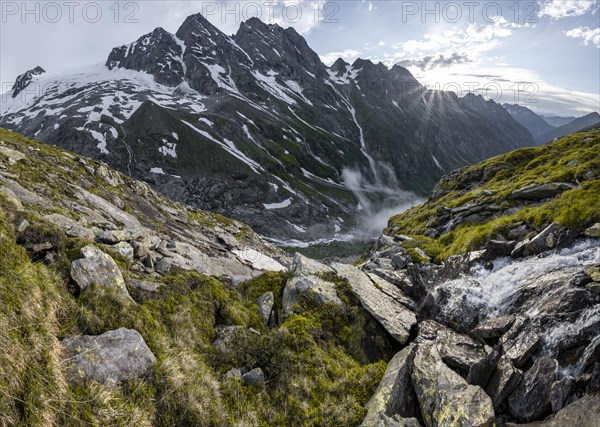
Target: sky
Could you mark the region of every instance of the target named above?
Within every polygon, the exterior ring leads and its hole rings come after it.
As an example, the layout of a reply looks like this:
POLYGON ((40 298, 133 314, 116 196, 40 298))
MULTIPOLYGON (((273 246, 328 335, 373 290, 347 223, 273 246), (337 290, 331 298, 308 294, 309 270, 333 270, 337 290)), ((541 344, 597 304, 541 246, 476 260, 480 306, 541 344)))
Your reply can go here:
POLYGON ((397 64, 407 67, 420 82, 433 89, 451 90, 462 96, 474 91, 501 103, 517 103, 545 115, 580 116, 600 109, 600 4, 598 0, 464 1, 432 1, 356 0, 328 1, 324 0, 192 1, 65 1, 0 1, 0 93, 10 89, 17 75, 38 65, 50 73, 77 66, 104 62, 113 47, 129 43, 159 26, 174 33, 188 15, 201 12, 216 26, 228 34, 234 34, 243 20, 256 15, 266 22, 295 28, 328 66, 340 57, 351 63, 359 57, 390 66, 397 64))

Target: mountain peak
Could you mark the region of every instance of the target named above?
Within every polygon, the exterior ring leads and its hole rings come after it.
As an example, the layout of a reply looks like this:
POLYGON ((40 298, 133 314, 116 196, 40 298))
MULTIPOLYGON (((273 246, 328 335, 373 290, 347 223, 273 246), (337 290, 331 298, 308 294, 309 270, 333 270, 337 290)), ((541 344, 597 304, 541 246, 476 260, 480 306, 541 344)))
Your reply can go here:
POLYGON ((33 80, 33 76, 37 76, 45 73, 45 70, 39 66, 34 67, 36 68, 31 69, 22 74, 17 77, 14 84, 11 89, 13 93, 12 97, 14 98, 20 93, 27 87, 28 87, 32 80, 33 80))

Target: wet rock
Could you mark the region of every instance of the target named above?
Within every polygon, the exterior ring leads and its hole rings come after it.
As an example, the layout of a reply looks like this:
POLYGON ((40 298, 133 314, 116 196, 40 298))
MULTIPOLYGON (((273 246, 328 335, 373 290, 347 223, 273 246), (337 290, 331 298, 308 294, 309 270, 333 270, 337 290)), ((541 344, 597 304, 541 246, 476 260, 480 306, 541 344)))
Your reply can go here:
POLYGON ((565 191, 575 188, 572 184, 560 182, 551 182, 539 185, 529 185, 513 191, 509 198, 516 199, 536 201, 554 197, 565 191))
POLYGON ((515 248, 518 242, 516 241, 491 240, 486 243, 485 248, 485 258, 490 260, 501 257, 509 256, 515 248))
POLYGON ((507 341, 504 345, 505 353, 516 367, 521 368, 525 365, 527 361, 540 345, 541 339, 538 333, 532 330, 521 335, 512 340, 507 341))
POLYGON ((504 355, 500 357, 492 376, 485 388, 486 393, 491 397, 493 405, 496 410, 500 409, 505 401, 517 386, 521 379, 522 372, 514 367, 512 363, 508 357, 504 355))
POLYGON ((128 294, 122 274, 114 260, 94 245, 88 245, 80 250, 84 258, 73 261, 71 268, 71 277, 78 286, 80 291, 84 291, 88 287, 93 284, 100 286, 117 289, 128 296, 128 294))
POLYGON ((467 425, 486 427, 494 426, 495 418, 491 400, 480 387, 470 385, 459 375, 445 365, 436 349, 432 346, 424 345, 419 345, 415 357, 412 378, 415 391, 420 404, 422 417, 427 427, 467 425))
POLYGON ((431 320, 427 320, 420 323, 418 327, 418 335, 416 341, 419 344, 435 346, 438 353, 446 365, 460 372, 466 377, 474 365, 483 360, 487 359, 489 352, 484 345, 476 341, 468 336, 457 332, 431 320))
POLYGON ((552 412, 555 413, 564 407, 571 392, 575 384, 575 380, 567 377, 555 382, 551 388, 550 396, 552 412))
POLYGON ((116 330, 110 331, 98 336, 82 336, 63 340, 62 345, 67 349, 69 362, 74 367, 75 375, 82 379, 93 380, 103 384, 115 384, 145 375, 156 363, 156 358, 147 346, 142 336, 135 330, 121 328, 116 330))
MULTIPOLYGON (((518 427, 599 427, 597 414, 600 414, 600 395, 587 395, 572 403, 547 420, 543 421, 526 424, 519 424, 518 427)), ((507 427, 517 427, 517 424, 507 424, 507 427)))
POLYGON ((347 280, 351 287, 353 292, 358 298, 363 306, 390 334, 395 339, 402 344, 406 343, 410 336, 410 330, 417 322, 414 312, 396 299, 394 296, 402 293, 399 289, 381 279, 377 286, 375 284, 367 274, 352 266, 344 264, 334 263, 332 266, 340 276, 347 280))
POLYGON ((471 365, 466 379, 469 384, 476 385, 484 388, 490 380, 501 356, 501 352, 499 348, 495 348, 484 358, 471 365))
POLYGON ((551 410, 551 387, 555 380, 558 365, 556 361, 548 357, 541 357, 535 361, 531 369, 526 372, 516 389, 511 395, 508 400, 510 412, 518 420, 527 422, 537 420, 548 414, 551 410))
POLYGON ((242 380, 247 384, 251 386, 259 385, 263 384, 265 380, 265 376, 261 368, 256 368, 246 373, 242 376, 242 380))
POLYGON ((585 230, 584 234, 588 237, 595 238, 600 238, 600 223, 597 223, 585 230))
POLYGON ((389 362, 385 373, 377 389, 365 407, 367 414, 362 424, 363 427, 379 425, 380 413, 390 417, 397 415, 408 417, 415 415, 418 405, 411 383, 411 374, 413 361, 416 349, 416 345, 410 345, 394 356, 389 362))
POLYGON ((476 328, 471 331, 471 334, 475 337, 486 340, 491 339, 498 338, 505 334, 508 331, 515 321, 515 315, 506 315, 491 319, 483 322, 479 324, 476 328))
POLYGON ((268 326, 269 320, 270 319, 273 306, 274 306, 275 300, 273 293, 269 291, 262 295, 256 302, 258 306, 260 315, 268 326))
POLYGON ((593 280, 591 276, 585 272, 583 271, 582 271, 577 273, 569 280, 568 285, 571 286, 579 287, 583 287, 592 282, 593 282, 593 280))
POLYGON ((308 275, 294 276, 287 282, 283 292, 282 302, 284 313, 290 314, 294 308, 299 309, 298 305, 303 297, 315 303, 320 304, 330 302, 340 306, 344 305, 337 295, 334 283, 322 279, 316 276, 308 275))
POLYGON ((479 322, 479 314, 484 308, 483 302, 477 303, 477 299, 470 296, 471 292, 479 292, 479 286, 476 281, 472 280, 473 286, 465 286, 464 282, 459 280, 458 282, 450 281, 444 283, 436 287, 434 291, 427 295, 421 307, 422 314, 427 317, 432 317, 441 323, 455 325, 456 329, 462 332, 467 332, 474 328, 479 322))
POLYGON ((545 251, 553 248, 556 244, 555 235, 554 233, 558 231, 559 227, 556 223, 552 223, 538 234, 532 238, 519 242, 510 255, 514 258, 521 257, 521 256, 525 257, 539 254, 545 251))

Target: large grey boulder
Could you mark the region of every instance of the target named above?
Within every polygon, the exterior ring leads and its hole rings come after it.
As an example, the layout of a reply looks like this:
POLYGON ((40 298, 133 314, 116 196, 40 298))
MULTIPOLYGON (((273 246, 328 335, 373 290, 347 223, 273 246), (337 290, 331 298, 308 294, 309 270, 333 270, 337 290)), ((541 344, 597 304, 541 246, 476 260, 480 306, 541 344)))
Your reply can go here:
POLYGON ((385 373, 377 389, 365 407, 367 414, 361 426, 364 427, 370 427, 382 425, 381 414, 391 417, 397 415, 404 417, 409 417, 415 415, 414 412, 417 407, 416 397, 412 388, 411 379, 412 365, 416 349, 416 345, 410 345, 395 355, 389 362, 385 373))
POLYGON ((492 427, 495 423, 495 416, 491 400, 480 387, 468 384, 463 378, 445 365, 435 347, 430 345, 419 345, 415 355, 412 379, 415 391, 420 404, 422 417, 427 427, 473 426, 486 427, 492 427))
POLYGON ((339 263, 333 263, 332 266, 340 276, 348 281, 354 294, 358 297, 362 305, 390 334, 395 339, 401 344, 405 344, 408 340, 410 336, 410 330, 417 322, 415 313, 405 305, 407 299, 399 289, 380 278, 376 284, 370 276, 353 266, 339 263))
MULTIPOLYGON (((598 414, 600 414, 600 394, 594 395, 587 395, 569 405, 558 412, 555 416, 544 421, 535 422, 526 424, 519 424, 518 427, 598 427, 599 423, 598 414)), ((517 427, 517 425, 508 423, 506 427, 517 427)))
POLYGON ((312 275, 301 275, 292 277, 287 283, 283 292, 282 302, 284 314, 288 315, 291 314, 294 308, 298 308, 298 304, 302 301, 302 297, 317 304, 332 303, 342 307, 344 304, 337 295, 335 284, 312 275))
POLYGON ((71 277, 78 286, 80 291, 84 291, 88 287, 93 284, 109 288, 113 288, 120 291, 124 294, 129 295, 122 274, 114 260, 110 256, 103 252, 97 247, 93 245, 88 245, 80 250, 84 258, 73 261, 71 267, 71 277))
POLYGON ((121 328, 116 330, 110 331, 98 336, 83 336, 66 339, 61 343, 67 350, 69 363, 73 366, 75 374, 82 379, 96 381, 103 384, 114 384, 143 376, 156 364, 156 358, 146 344, 142 336, 135 330, 121 328))
POLYGON ((558 366, 556 360, 546 357, 542 357, 537 359, 529 371, 526 372, 517 388, 511 395, 508 401, 511 414, 520 421, 532 421, 539 419, 548 414, 551 410, 551 387, 555 380, 558 366))

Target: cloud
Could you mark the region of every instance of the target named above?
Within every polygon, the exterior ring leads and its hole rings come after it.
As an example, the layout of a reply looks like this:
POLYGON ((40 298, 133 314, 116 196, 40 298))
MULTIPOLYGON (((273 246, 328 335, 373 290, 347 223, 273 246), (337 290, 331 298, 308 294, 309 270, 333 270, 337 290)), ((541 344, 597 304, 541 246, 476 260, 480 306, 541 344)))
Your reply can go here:
POLYGON ((437 56, 431 55, 418 59, 408 59, 398 62, 398 64, 407 67, 413 66, 419 68, 424 71, 439 67, 449 67, 456 64, 461 64, 471 62, 467 55, 461 54, 455 52, 448 56, 441 54, 437 56))
POLYGON ((595 13, 598 7, 598 0, 553 0, 549 1, 544 1, 540 3, 539 17, 548 16, 553 20, 557 20, 565 18, 581 16, 591 11, 595 13))
POLYGON ((585 46, 590 44, 594 45, 598 48, 600 48, 600 28, 591 29, 587 26, 583 26, 565 32, 565 36, 576 39, 582 39, 585 46))
POLYGON ((330 52, 319 56, 324 64, 329 65, 333 64, 338 58, 342 58, 347 62, 353 62, 353 60, 358 58, 363 52, 353 49, 347 49, 343 51, 330 52))
POLYGON ((508 22, 504 17, 494 17, 495 22, 491 24, 477 25, 479 24, 470 24, 465 28, 447 30, 440 34, 425 34, 423 38, 419 40, 409 40, 394 46, 401 51, 405 55, 396 55, 398 58, 431 55, 437 54, 441 51, 446 52, 469 52, 470 56, 475 56, 493 49, 498 44, 500 39, 508 37, 512 35, 513 29, 520 28, 521 25, 508 22))

